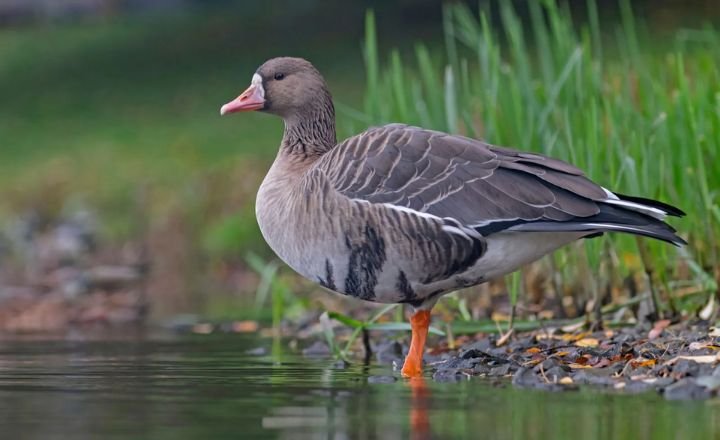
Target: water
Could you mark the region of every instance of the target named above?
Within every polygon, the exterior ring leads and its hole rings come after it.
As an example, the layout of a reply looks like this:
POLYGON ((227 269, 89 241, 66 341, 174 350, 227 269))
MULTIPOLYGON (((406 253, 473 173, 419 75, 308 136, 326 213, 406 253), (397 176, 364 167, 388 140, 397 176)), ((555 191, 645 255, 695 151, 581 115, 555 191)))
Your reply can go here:
POLYGON ((108 341, 0 341, 0 439, 110 438, 157 439, 280 438, 294 439, 437 438, 545 439, 720 439, 720 402, 667 402, 652 392, 635 396, 587 391, 552 393, 515 389, 508 385, 497 386, 480 379, 448 384, 428 381, 369 383, 370 376, 395 374, 386 366, 335 368, 331 359, 308 359, 280 352, 283 347, 253 337, 213 335, 163 338, 128 335, 108 341), (268 355, 256 356, 246 354, 247 350, 265 346, 268 355))

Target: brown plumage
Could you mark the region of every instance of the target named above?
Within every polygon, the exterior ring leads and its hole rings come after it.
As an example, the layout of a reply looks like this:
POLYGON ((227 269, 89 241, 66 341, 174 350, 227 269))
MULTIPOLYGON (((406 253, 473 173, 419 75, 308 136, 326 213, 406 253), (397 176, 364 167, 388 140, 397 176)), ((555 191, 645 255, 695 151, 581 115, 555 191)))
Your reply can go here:
MULTIPOLYGON (((330 94, 320 73, 307 61, 296 58, 274 58, 258 69, 248 90, 222 108, 221 113, 250 110, 266 111, 282 117, 286 126, 278 154, 258 193, 256 212, 263 235, 275 252, 293 269, 333 291, 372 301, 410 303, 419 310, 429 310, 441 294, 506 274, 574 240, 608 231, 621 231, 653 237, 679 245, 685 243, 663 219, 668 215, 683 215, 677 208, 651 200, 616 195, 587 179, 580 170, 564 162, 540 155, 503 148, 465 137, 398 124, 374 128, 336 144, 334 108, 330 94)), ((428 316, 420 315, 414 320, 421 332, 428 316)), ((416 358, 404 373, 418 370, 416 358)))

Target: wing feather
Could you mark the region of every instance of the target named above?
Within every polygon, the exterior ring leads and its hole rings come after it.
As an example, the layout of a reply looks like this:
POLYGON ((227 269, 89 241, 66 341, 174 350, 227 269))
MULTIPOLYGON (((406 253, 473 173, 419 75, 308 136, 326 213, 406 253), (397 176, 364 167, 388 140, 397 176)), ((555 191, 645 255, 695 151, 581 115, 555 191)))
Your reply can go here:
POLYGON ((632 208, 634 202, 620 201, 611 193, 588 179, 581 170, 563 161, 536 154, 490 145, 477 140, 399 124, 370 129, 339 144, 318 163, 337 191, 352 199, 388 205, 451 220, 462 228, 475 228, 484 235, 508 229, 517 230, 533 229, 520 225, 539 222, 558 224, 550 229, 562 231, 562 224, 568 224, 568 230, 577 230, 577 221, 597 219, 606 203, 613 203, 632 208))

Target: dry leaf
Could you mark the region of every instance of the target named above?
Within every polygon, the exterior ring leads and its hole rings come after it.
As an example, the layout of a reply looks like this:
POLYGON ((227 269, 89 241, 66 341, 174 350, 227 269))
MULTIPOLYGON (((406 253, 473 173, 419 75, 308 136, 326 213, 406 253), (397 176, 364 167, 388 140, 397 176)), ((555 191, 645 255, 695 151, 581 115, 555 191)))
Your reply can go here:
POLYGON ((656 364, 656 360, 655 359, 651 359, 637 358, 639 359, 631 360, 630 363, 631 367, 635 369, 635 368, 646 367, 652 367, 656 364))
POLYGON ((594 338, 583 338, 583 339, 576 340, 575 345, 581 347, 596 347, 600 344, 599 343, 598 339, 594 338))
POLYGON ((592 366, 580 364, 578 363, 571 363, 567 366, 573 369, 580 369, 593 368, 592 366))
POLYGON ((559 380, 559 383, 565 385, 572 384, 574 383, 572 378, 570 377, 564 377, 559 380))
POLYGON ((716 355, 711 355, 689 356, 677 356, 665 363, 667 365, 671 365, 675 363, 680 360, 688 360, 693 361, 699 363, 712 363, 720 361, 720 352, 716 355))
POLYGON ((715 310, 715 295, 710 295, 710 298, 708 302, 698 314, 699 317, 704 320, 709 320, 712 316, 715 310))
POLYGON ((530 347, 532 348, 528 348, 525 352, 528 354, 536 354, 541 352, 541 349, 537 347, 530 347))
POLYGON ((561 330, 567 333, 571 333, 576 331, 584 327, 585 326, 585 322, 584 321, 580 321, 580 322, 573 324, 568 325, 561 327, 561 330))
POLYGON ((706 348, 714 349, 718 349, 718 346, 717 346, 713 344, 709 341, 697 341, 690 343, 688 347, 689 350, 700 350, 706 348))
POLYGON ((666 327, 670 325, 671 321, 666 319, 655 322, 653 327, 648 334, 648 338, 651 340, 656 338, 660 336, 666 327))
POLYGON ((247 320, 243 321, 236 321, 232 323, 232 328, 233 332, 240 333, 256 332, 260 326, 257 321, 247 320))
POLYGON ((496 344, 496 347, 500 347, 506 344, 514 334, 514 328, 512 328, 506 333, 501 335, 501 337, 497 340, 496 344))
POLYGON ((587 364, 589 359, 587 358, 589 357, 581 356, 575 359, 575 363, 583 365, 587 364))

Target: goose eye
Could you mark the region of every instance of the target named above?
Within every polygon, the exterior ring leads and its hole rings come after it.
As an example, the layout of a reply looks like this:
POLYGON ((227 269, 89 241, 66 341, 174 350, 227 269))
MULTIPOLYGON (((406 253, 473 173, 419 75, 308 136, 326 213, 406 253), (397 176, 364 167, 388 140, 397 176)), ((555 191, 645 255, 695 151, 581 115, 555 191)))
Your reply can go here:
POLYGON ((285 75, 282 73, 277 73, 274 75, 274 79, 279 81, 280 80, 284 79, 285 75))

